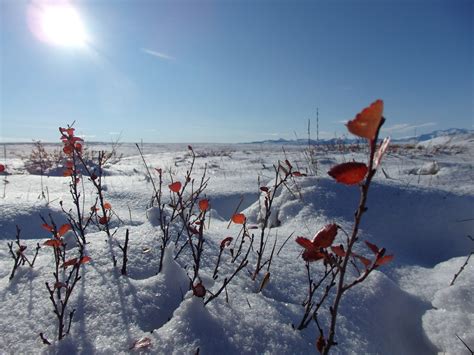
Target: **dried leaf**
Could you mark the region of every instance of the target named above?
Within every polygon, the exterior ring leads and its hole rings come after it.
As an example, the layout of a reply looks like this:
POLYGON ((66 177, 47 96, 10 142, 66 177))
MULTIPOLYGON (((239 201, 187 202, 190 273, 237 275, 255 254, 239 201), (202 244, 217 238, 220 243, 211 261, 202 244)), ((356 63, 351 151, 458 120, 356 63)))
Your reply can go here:
POLYGON ((371 140, 375 139, 376 133, 382 119, 383 109, 383 100, 377 100, 368 107, 364 108, 355 118, 347 123, 347 127, 350 132, 355 135, 371 140))
POLYGON ((229 246, 233 239, 232 237, 227 237, 223 239, 220 244, 220 249, 224 249, 225 247, 229 246))
POLYGON ((99 223, 102 225, 104 225, 108 223, 108 218, 105 216, 103 216, 99 218, 99 223))
POLYGON ((105 202, 104 205, 104 209, 109 210, 113 209, 112 208, 111 204, 109 202, 105 202))
POLYGON ((351 162, 347 163, 343 163, 335 166, 327 173, 332 177, 338 182, 343 184, 352 185, 360 183, 365 177, 367 173, 368 169, 365 163, 355 162, 351 162))
POLYGON ((151 347, 152 343, 150 338, 146 337, 142 337, 134 342, 132 346, 131 345, 130 350, 137 349, 145 349, 151 347))
POLYGON ((390 141, 390 137, 386 137, 383 141, 376 153, 375 156, 374 160, 375 164, 375 169, 377 169, 378 168, 385 153, 389 145, 390 141))
POLYGON ((263 289, 269 282, 270 278, 270 272, 266 272, 266 273, 260 284, 259 291, 257 292, 261 292, 263 289))

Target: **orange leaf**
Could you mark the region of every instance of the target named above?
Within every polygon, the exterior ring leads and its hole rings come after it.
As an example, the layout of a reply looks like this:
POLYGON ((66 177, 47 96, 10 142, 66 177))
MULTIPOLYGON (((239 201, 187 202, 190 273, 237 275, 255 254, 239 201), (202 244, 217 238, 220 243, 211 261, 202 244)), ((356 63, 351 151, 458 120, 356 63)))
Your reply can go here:
POLYGON ((71 229, 71 225, 69 224, 64 224, 59 228, 58 233, 59 234, 57 235, 62 236, 71 229))
POLYGON ((53 231, 53 227, 45 223, 41 225, 43 226, 42 227, 48 231, 48 232, 52 232, 53 231))
POLYGON ((207 199, 203 199, 199 201, 199 209, 203 212, 209 209, 209 200, 207 199))
POLYGON ((372 262, 368 259, 364 257, 359 255, 355 255, 362 263, 367 269, 371 264, 372 262))
POLYGON ((386 255, 377 259, 375 264, 378 266, 381 266, 386 264, 392 261, 394 257, 394 255, 386 255))
POLYGON ((181 182, 177 181, 169 185, 169 189, 174 192, 177 193, 181 190, 182 185, 181 182))
POLYGON ((355 135, 371 140, 375 139, 376 133, 382 119, 383 109, 383 100, 377 100, 368 107, 364 108, 355 118, 347 123, 347 127, 350 132, 355 135))
POLYGON ((104 205, 104 209, 109 210, 112 208, 111 204, 109 202, 105 202, 104 205))
POLYGON ((232 217, 232 221, 236 224, 244 224, 246 222, 246 218, 244 214, 240 213, 236 214, 235 213, 232 217))
POLYGON ((343 184, 352 185, 360 183, 365 177, 367 173, 368 169, 365 163, 355 162, 348 162, 350 163, 345 163, 334 166, 327 174, 332 177, 338 182, 343 184))
POLYGON ((81 259, 80 257, 79 264, 84 264, 92 260, 91 259, 89 256, 83 256, 81 259))
POLYGON ((326 248, 330 246, 333 242, 337 234, 338 226, 335 224, 328 224, 317 233, 313 239, 312 243, 315 247, 320 248, 326 248))
POLYGON ((50 246, 56 248, 60 247, 62 244, 61 240, 57 239, 49 239, 42 244, 45 246, 50 246))
POLYGON ((5 166, 2 164, 0 164, 0 173, 4 172, 5 170, 5 166))
POLYGON ((65 268, 69 267, 67 266, 72 266, 76 264, 77 262, 77 258, 73 258, 63 263, 62 267, 65 268))

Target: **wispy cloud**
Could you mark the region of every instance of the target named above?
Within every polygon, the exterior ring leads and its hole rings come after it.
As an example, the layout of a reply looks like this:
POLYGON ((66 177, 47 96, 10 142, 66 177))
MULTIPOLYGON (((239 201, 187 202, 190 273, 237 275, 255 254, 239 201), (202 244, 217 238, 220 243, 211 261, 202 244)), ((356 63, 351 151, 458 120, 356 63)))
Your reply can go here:
POLYGON ((145 48, 141 48, 141 51, 145 53, 161 59, 168 60, 175 60, 175 57, 168 55, 162 52, 160 52, 145 48))
POLYGON ((392 134, 399 133, 400 133, 412 131, 420 128, 434 126, 438 124, 434 122, 426 122, 428 123, 424 123, 416 125, 405 123, 397 124, 381 129, 386 133, 392 134))

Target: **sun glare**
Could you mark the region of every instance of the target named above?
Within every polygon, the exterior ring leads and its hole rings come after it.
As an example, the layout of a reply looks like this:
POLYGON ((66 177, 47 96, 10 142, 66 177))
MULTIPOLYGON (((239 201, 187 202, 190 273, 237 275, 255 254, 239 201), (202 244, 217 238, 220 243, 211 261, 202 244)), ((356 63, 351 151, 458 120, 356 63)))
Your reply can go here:
POLYGON ((65 3, 60 4, 47 4, 34 8, 32 16, 32 31, 39 39, 49 44, 59 46, 80 48, 86 46, 88 39, 87 33, 79 12, 72 5, 65 3))

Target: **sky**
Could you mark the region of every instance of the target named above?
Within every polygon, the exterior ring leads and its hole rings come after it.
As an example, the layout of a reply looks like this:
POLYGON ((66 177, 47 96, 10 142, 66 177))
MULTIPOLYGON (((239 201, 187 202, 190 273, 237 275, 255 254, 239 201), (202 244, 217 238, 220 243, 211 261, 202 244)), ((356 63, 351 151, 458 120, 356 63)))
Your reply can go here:
MULTIPOLYGON (((50 1, 0 0, 0 142, 41 140, 45 142, 59 141, 58 127, 74 123, 78 133, 90 141, 154 142, 159 143, 181 142, 186 143, 205 142, 228 143, 284 138, 307 138, 307 121, 311 119, 311 136, 316 139, 316 108, 319 112, 319 138, 331 138, 347 134, 344 123, 376 99, 384 99, 386 121, 383 133, 396 138, 454 127, 474 129, 474 57, 474 2, 470 0, 343 0, 283 1, 255 0, 187 1, 115 0, 68 1, 67 5, 75 10, 83 27, 83 42, 78 46, 65 45, 40 37, 32 23, 32 10, 56 4, 64 5, 66 0, 50 1)), ((54 22, 52 37, 67 34, 73 21, 54 22)), ((44 21, 44 17, 35 16, 35 22, 44 21)))

